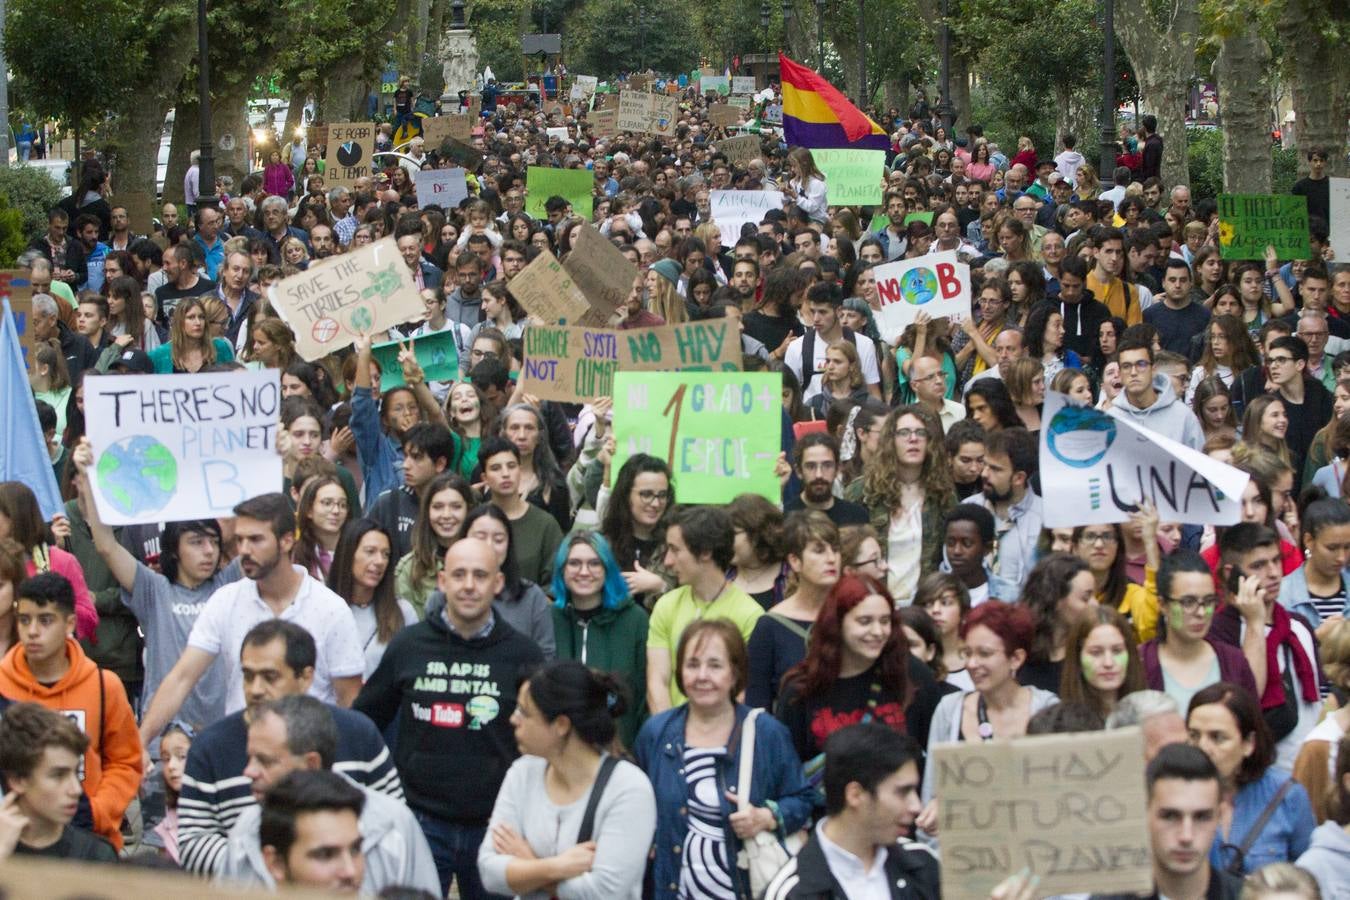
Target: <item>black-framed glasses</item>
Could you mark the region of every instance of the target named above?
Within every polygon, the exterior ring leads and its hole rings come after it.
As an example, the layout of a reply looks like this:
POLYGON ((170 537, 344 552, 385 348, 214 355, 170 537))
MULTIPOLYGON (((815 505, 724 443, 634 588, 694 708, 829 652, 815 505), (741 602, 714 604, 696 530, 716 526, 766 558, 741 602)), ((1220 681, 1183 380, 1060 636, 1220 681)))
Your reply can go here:
POLYGON ((1164 602, 1178 604, 1187 614, 1203 609, 1214 609, 1220 600, 1215 594, 1201 597, 1192 596, 1172 597, 1164 598, 1164 602))

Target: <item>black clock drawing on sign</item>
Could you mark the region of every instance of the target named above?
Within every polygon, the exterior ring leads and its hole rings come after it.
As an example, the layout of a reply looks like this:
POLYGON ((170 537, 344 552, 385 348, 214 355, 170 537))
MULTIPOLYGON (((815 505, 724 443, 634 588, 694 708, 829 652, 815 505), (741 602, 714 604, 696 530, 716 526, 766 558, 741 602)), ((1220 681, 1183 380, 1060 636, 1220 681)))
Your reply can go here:
POLYGON ((339 145, 336 154, 337 163, 345 167, 354 167, 361 163, 363 156, 363 145, 356 141, 348 141, 339 145))

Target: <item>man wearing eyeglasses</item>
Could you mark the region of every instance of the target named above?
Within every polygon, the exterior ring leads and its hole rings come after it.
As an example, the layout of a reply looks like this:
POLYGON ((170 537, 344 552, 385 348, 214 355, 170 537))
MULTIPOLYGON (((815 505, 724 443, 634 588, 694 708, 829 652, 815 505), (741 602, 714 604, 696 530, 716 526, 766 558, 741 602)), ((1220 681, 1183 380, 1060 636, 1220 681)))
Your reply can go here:
POLYGON ((1203 449, 1204 436, 1199 422, 1193 413, 1176 394, 1168 375, 1154 371, 1154 356, 1152 347, 1141 341, 1131 340, 1122 342, 1118 349, 1119 368, 1124 382, 1124 390, 1115 404, 1133 423, 1184 444, 1198 451, 1203 449))
POLYGON ((1288 421, 1285 439, 1294 469, 1294 492, 1296 497, 1300 491, 1305 461, 1314 435, 1333 417, 1333 398, 1321 382, 1306 375, 1309 353, 1308 346, 1303 339, 1295 336, 1285 336, 1273 341, 1266 356, 1270 387, 1283 403, 1288 421))
POLYGON ((937 415, 942 422, 944 433, 956 422, 965 418, 966 413, 964 405, 946 398, 947 376, 940 358, 926 352, 912 361, 909 376, 909 380, 917 402, 937 415))

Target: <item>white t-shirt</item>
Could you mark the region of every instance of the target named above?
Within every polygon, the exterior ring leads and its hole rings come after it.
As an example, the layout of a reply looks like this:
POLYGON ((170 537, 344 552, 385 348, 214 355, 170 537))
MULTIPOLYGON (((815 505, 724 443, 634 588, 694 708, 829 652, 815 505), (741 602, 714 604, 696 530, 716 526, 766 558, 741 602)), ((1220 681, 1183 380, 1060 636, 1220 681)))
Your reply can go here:
MULTIPOLYGON (((1293 730, 1276 744, 1277 757, 1274 766, 1285 773, 1292 773, 1293 765, 1303 741, 1316 726, 1320 717, 1321 709, 1320 695, 1318 700, 1308 701, 1303 699, 1297 674, 1293 678, 1294 689, 1298 694, 1298 720, 1293 730)), ((1308 628, 1295 619, 1290 623, 1292 631, 1310 662, 1316 660, 1314 638, 1308 628)), ((1292 652, 1282 646, 1277 653, 1279 673, 1268 673, 1267 678, 1277 677, 1282 678, 1286 668, 1292 660, 1292 652)), ((1239 646, 1245 637, 1246 621, 1240 625, 1239 646)), ((1270 626, 1266 626, 1266 635, 1270 633, 1270 626)))
MULTIPOLYGON (((854 343, 857 350, 864 381, 868 385, 881 383, 874 343, 864 335, 855 335, 854 343)), ((822 372, 829 343, 817 335, 813 347, 813 364, 810 371, 818 374, 812 378, 809 386, 803 385, 803 402, 807 402, 813 397, 821 392, 823 379, 818 375, 822 372)), ((789 345, 784 358, 784 365, 796 375, 803 375, 802 357, 805 337, 796 337, 789 345)))
MULTIPOLYGON (((337 702, 332 679, 364 675, 365 661, 355 622, 347 603, 324 585, 306 574, 300 566, 293 566, 294 571, 304 577, 295 598, 278 618, 303 626, 314 638, 317 650, 317 663, 309 694, 328 703, 337 702)), ((259 595, 256 582, 244 579, 220 588, 209 599, 197 619, 188 638, 188 645, 224 658, 228 667, 225 706, 227 716, 244 708, 242 675, 239 660, 244 637, 257 624, 274 618, 272 611, 259 595)))

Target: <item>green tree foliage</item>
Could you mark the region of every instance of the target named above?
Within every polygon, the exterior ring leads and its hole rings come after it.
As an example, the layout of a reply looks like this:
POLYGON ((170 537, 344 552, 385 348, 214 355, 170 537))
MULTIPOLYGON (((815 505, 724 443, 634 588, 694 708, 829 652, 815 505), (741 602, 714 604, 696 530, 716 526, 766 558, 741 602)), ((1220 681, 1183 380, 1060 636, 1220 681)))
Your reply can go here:
POLYGON ((36 117, 56 119, 82 132, 98 122, 134 88, 127 76, 125 53, 134 19, 134 6, 123 0, 64 0, 59 4, 46 0, 9 0, 4 38, 7 62, 13 71, 16 89, 36 117))
POLYGON ((47 213, 61 198, 61 192, 55 181, 44 171, 33 167, 13 166, 0 168, 0 195, 9 207, 19 213, 23 233, 31 235, 44 232, 47 224, 47 213))
POLYGON ((568 21, 567 36, 569 67, 572 71, 607 76, 626 71, 649 68, 666 73, 688 71, 697 61, 699 54, 696 31, 691 27, 685 9, 672 5, 653 6, 649 10, 635 14, 628 0, 587 0, 568 21))

